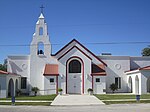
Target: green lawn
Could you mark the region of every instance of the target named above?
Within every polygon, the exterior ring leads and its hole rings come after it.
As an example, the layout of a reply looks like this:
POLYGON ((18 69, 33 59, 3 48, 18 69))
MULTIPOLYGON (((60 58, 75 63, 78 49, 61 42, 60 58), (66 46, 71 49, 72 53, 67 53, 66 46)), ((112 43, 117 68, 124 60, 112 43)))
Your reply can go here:
POLYGON ((150 103, 150 100, 141 100, 140 102, 134 101, 103 101, 106 105, 113 104, 125 104, 138 103, 150 103))
MULTIPOLYGON (((103 94, 105 95, 99 94, 94 95, 101 100, 111 100, 124 99, 134 99, 137 97, 134 95, 119 95, 113 94, 115 95, 111 94, 103 94)), ((150 99, 150 94, 143 94, 145 95, 141 95, 141 99, 150 99)))
POLYGON ((148 99, 146 100, 140 100, 140 102, 137 102, 136 99, 136 95, 123 95, 109 94, 102 95, 100 94, 96 94, 98 95, 94 95, 101 100, 106 104, 123 104, 127 103, 125 104, 136 103, 150 103, 150 94, 147 94, 141 95, 141 99, 148 99), (111 101, 112 100, 124 100, 125 99, 135 99, 135 101, 111 101), (110 100, 110 101, 106 101, 106 100, 110 100))
MULTIPOLYGON (((48 106, 52 103, 48 102, 16 102, 15 105, 26 105, 39 106, 48 106)), ((0 102, 0 105, 12 105, 12 103, 10 102, 0 102)))
MULTIPOLYGON (((51 95, 47 95, 35 96, 20 96, 16 97, 16 100, 39 100, 50 101, 54 100, 57 95, 55 94, 51 95)), ((1 98, 0 100, 11 100, 11 98, 1 98)))

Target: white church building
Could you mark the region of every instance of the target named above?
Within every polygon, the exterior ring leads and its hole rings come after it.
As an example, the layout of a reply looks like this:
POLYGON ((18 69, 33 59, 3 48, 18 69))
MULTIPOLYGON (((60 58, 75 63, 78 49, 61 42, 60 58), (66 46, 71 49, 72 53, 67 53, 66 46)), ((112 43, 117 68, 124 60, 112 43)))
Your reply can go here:
POLYGON ((118 90, 116 92, 122 93, 145 94, 150 92, 150 57, 139 57, 121 56, 103 55, 97 56, 89 50, 83 45, 78 41, 74 39, 66 45, 55 54, 51 54, 51 44, 48 33, 47 28, 43 14, 41 13, 36 24, 35 32, 33 35, 32 41, 30 45, 30 54, 21 56, 20 55, 16 56, 8 56, 7 61, 7 72, 0 71, 0 97, 5 97, 17 95, 15 94, 18 89, 22 91, 22 93, 31 95, 32 93, 31 91, 32 87, 38 87, 40 91, 37 93, 41 95, 56 94, 58 93, 58 88, 63 88, 63 94, 88 94, 87 90, 90 88, 93 89, 93 94, 104 94, 112 92, 109 87, 113 82, 118 86, 118 90))

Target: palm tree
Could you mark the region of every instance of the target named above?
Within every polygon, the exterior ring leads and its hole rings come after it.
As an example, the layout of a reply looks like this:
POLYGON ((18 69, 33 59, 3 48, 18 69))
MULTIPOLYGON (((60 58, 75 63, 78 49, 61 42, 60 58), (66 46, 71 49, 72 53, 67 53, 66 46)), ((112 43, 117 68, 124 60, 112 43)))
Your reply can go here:
POLYGON ((33 87, 32 90, 34 92, 34 96, 36 96, 38 91, 39 91, 38 87, 33 87))

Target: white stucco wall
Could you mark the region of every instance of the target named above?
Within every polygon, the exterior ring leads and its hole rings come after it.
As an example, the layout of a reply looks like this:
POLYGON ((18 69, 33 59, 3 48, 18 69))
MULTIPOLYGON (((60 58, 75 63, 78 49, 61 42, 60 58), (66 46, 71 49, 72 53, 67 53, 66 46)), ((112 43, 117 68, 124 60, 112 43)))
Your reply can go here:
POLYGON ((149 77, 150 79, 150 70, 141 70, 141 92, 142 94, 146 94, 147 92, 147 81, 149 77))
POLYGON ((6 75, 4 75, 0 74, 0 98, 6 98, 7 89, 6 86, 6 75))
POLYGON ((142 89, 141 91, 142 87, 141 89, 142 80, 141 82, 142 78, 141 72, 139 72, 138 70, 127 74, 127 84, 129 80, 129 76, 130 77, 132 78, 132 93, 135 94, 142 94, 142 89), (137 90, 136 86, 137 87, 136 81, 136 77, 138 77, 139 81, 139 86, 138 91, 140 92, 137 92, 136 88, 137 90))
POLYGON ((24 93, 28 93, 29 92, 30 78, 30 56, 8 56, 7 61, 8 61, 7 66, 8 64, 7 69, 7 71, 11 73, 15 73, 19 75, 21 75, 21 77, 26 77, 27 79, 27 88, 26 89, 22 89, 23 94, 24 93))
MULTIPOLYGON (((31 81, 30 82, 31 88, 33 87, 37 87, 41 90, 45 90, 47 88, 44 83, 48 82, 46 81, 43 75, 44 73, 46 63, 47 64, 57 64, 57 60, 51 57, 48 57, 44 55, 42 56, 34 55, 30 57, 32 58, 30 59, 32 59, 30 63, 31 63, 30 72, 30 77, 31 81), (44 82, 45 80, 46 82, 44 82)), ((45 94, 44 91, 41 91, 38 93, 44 95, 45 94)))
POLYGON ((57 89, 56 85, 57 87, 57 82, 56 77, 58 76, 45 76, 44 79, 44 86, 45 92, 44 90, 45 94, 44 92, 45 95, 52 94, 56 94, 56 89, 57 89), (54 83, 50 83, 50 78, 54 78, 54 83))
POLYGON ((106 76, 93 76, 93 90, 94 94, 105 94, 106 92, 105 93, 106 87, 106 76), (100 78, 100 82, 96 82, 96 78, 100 78))
POLYGON ((109 86, 113 83, 115 83, 115 77, 121 77, 121 89, 119 89, 115 92, 127 92, 127 81, 126 83, 127 78, 125 74, 124 73, 125 71, 130 70, 130 62, 129 57, 125 56, 99 56, 99 58, 107 64, 106 71, 107 75, 106 76, 106 91, 109 92, 107 93, 112 92, 109 87, 111 87, 109 86))

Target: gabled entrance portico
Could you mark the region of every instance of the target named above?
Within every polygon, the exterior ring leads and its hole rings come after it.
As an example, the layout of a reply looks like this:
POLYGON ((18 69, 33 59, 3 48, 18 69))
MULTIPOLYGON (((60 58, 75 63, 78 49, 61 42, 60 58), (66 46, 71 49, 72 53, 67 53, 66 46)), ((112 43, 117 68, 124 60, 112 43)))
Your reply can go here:
POLYGON ((67 64, 66 70, 67 68, 66 73, 66 93, 71 94, 80 94, 84 93, 84 65, 82 59, 78 57, 74 56, 75 57, 70 57, 72 58, 68 59, 66 66, 67 64))

